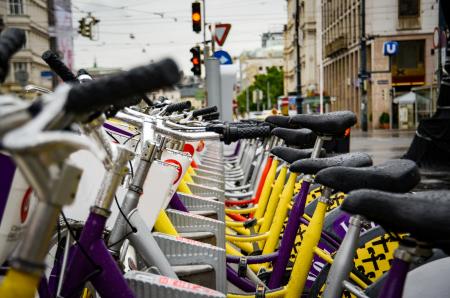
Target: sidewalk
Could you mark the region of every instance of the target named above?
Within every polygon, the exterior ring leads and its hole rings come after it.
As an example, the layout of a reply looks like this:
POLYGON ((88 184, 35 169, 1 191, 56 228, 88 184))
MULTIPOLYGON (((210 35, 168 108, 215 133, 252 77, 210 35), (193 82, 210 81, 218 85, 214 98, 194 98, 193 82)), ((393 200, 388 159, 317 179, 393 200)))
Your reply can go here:
POLYGON ((409 147, 415 134, 415 131, 407 130, 373 130, 366 132, 356 129, 351 131, 350 150, 353 152, 357 151, 367 153, 372 156, 375 165, 390 159, 399 158, 404 154, 405 154, 409 147))

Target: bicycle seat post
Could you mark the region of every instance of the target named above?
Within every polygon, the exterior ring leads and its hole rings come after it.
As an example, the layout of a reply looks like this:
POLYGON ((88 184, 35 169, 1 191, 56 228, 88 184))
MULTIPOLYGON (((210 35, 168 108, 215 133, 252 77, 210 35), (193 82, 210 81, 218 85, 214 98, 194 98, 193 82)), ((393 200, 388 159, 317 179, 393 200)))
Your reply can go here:
MULTIPOLYGON (((131 211, 137 207, 139 199, 143 191, 143 186, 149 170, 158 150, 156 144, 146 140, 141 153, 141 156, 132 181, 128 188, 125 198, 121 206, 122 212, 127 216, 131 211)), ((123 241, 125 240, 123 236, 125 234, 128 227, 126 219, 121 216, 118 216, 115 222, 108 241, 110 246, 109 249, 113 254, 118 255, 120 251, 123 241)))
POLYGON ((107 172, 103 180, 101 189, 98 194, 94 205, 91 209, 91 211, 97 214, 107 217, 109 216, 110 212, 111 205, 114 198, 115 193, 123 178, 128 171, 127 165, 129 161, 133 158, 134 154, 132 151, 122 146, 117 146, 117 153, 114 159, 112 168, 107 172))

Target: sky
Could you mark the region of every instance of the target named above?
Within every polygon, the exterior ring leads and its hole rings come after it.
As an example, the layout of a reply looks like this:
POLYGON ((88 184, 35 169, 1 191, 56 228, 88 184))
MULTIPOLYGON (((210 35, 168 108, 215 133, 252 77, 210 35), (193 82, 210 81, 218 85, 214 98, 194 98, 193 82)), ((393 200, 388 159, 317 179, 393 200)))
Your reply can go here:
MULTIPOLYGON (((191 10, 192 0, 72 0, 72 6, 74 33, 78 28, 78 20, 90 13, 99 20, 97 35, 97 40, 92 41, 75 33, 74 40, 75 68, 90 67, 96 61, 98 67, 119 67, 125 69, 165 57, 171 57, 175 59, 185 73, 190 74, 190 48, 203 41, 203 33, 198 34, 192 31, 191 10)), ((287 13, 286 0, 206 0, 206 22, 211 23, 231 23, 232 27, 225 43, 222 49, 228 51, 233 57, 239 55, 242 51, 255 49, 261 46, 261 34, 268 31, 280 31, 287 20, 287 13)), ((209 30, 206 37, 209 39, 209 30)))

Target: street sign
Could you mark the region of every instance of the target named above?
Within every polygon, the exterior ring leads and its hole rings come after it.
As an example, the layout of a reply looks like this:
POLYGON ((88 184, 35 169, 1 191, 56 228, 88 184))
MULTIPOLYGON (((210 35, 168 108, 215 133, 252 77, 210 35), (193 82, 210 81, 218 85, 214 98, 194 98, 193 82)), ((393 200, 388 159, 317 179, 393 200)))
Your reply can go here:
POLYGON ((217 43, 219 46, 223 46, 224 43, 231 28, 231 24, 216 24, 215 27, 214 38, 217 43))
POLYGON ((228 52, 221 50, 219 50, 214 52, 213 56, 218 59, 221 65, 232 64, 232 59, 228 52))
POLYGON ((394 41, 387 41, 389 42, 384 42, 383 47, 383 52, 384 56, 393 56, 397 54, 399 45, 398 46, 398 42, 394 41))
POLYGON ((435 27, 433 35, 433 46, 435 50, 441 46, 441 38, 440 29, 437 27, 435 27))

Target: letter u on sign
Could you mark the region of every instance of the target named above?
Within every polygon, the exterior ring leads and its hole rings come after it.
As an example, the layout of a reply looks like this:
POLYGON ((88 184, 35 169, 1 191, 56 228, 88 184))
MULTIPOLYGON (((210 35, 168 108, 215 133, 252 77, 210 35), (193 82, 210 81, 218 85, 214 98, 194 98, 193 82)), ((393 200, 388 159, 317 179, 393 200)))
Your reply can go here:
POLYGON ((398 42, 392 41, 388 41, 390 42, 385 42, 383 48, 383 54, 386 56, 392 56, 397 54, 398 50, 398 42))

